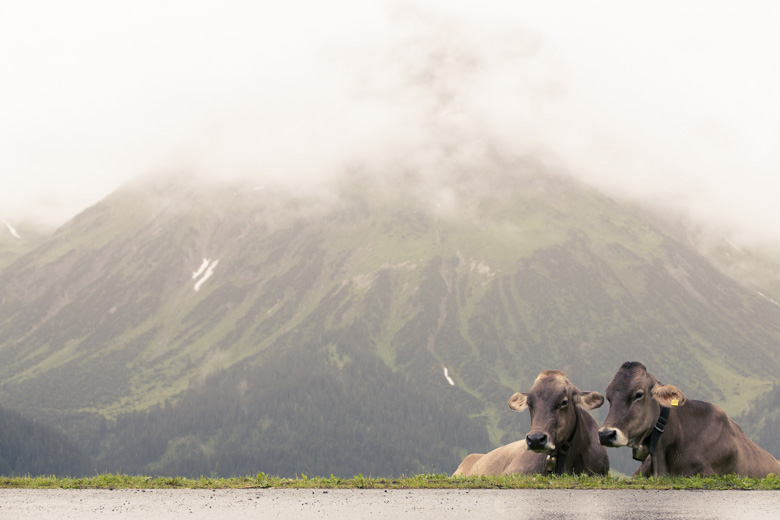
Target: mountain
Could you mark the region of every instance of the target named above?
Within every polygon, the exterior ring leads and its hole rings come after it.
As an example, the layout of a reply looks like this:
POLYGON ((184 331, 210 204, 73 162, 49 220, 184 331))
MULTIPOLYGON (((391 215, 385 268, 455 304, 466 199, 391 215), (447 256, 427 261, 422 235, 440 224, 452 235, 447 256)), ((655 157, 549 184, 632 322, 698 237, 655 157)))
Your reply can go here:
POLYGON ((684 215, 667 210, 661 210, 644 207, 643 212, 644 219, 656 228, 679 242, 688 244, 726 275, 738 281, 744 286, 755 291, 764 298, 780 307, 780 263, 776 260, 780 254, 780 244, 766 243, 759 244, 753 239, 745 239, 726 230, 708 227, 701 222, 697 222, 684 215))
POLYGON ((38 246, 46 237, 46 233, 42 231, 36 226, 26 223, 14 226, 5 219, 0 218, 0 269, 16 260, 24 254, 38 246))
POLYGON ((623 360, 642 360, 660 380, 680 386, 688 396, 717 402, 734 416, 779 381, 780 306, 721 271, 689 244, 654 225, 639 208, 618 203, 567 178, 543 174, 521 163, 492 172, 457 172, 447 184, 406 172, 378 177, 353 172, 329 186, 291 190, 242 182, 219 183, 177 175, 140 179, 124 186, 0 270, 0 402, 59 426, 92 458, 99 470, 187 475, 240 473, 374 475, 454 470, 463 455, 517 439, 527 429, 528 418, 509 411, 506 402, 512 392, 528 389, 540 370, 562 368, 582 390, 603 390, 623 360))
POLYGON ((65 476, 76 473, 81 474, 89 473, 92 467, 88 458, 61 432, 50 426, 38 423, 12 410, 8 410, 0 406, 0 475, 8 476, 21 475, 54 475, 65 476))

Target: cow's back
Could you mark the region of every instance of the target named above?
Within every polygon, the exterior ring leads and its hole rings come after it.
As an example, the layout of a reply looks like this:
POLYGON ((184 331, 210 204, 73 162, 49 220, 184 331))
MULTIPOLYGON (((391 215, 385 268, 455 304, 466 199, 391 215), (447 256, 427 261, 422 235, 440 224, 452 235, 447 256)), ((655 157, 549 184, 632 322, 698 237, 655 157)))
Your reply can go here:
POLYGON ((686 400, 685 404, 672 410, 679 423, 662 434, 659 446, 661 450, 655 458, 664 457, 665 468, 661 469, 659 460, 659 474, 667 473, 691 475, 699 473, 704 474, 725 474, 734 473, 751 477, 765 477, 768 473, 780 473, 780 463, 771 455, 749 439, 738 424, 726 415, 724 410, 711 403, 694 400, 686 400))
POLYGON ((738 457, 736 467, 733 472, 742 475, 750 477, 763 478, 772 473, 780 475, 780 462, 771 454, 749 439, 737 422, 730 419, 738 447, 738 457))
POLYGON ((471 474, 471 471, 475 463, 485 455, 480 453, 473 453, 466 456, 455 471, 452 476, 469 475, 471 474))
POLYGON ((521 473, 528 474, 543 472, 546 455, 532 452, 528 450, 526 441, 523 439, 500 447, 480 457, 475 457, 473 463, 466 460, 477 454, 472 454, 463 461, 455 473, 469 476, 500 475, 504 474, 521 473))

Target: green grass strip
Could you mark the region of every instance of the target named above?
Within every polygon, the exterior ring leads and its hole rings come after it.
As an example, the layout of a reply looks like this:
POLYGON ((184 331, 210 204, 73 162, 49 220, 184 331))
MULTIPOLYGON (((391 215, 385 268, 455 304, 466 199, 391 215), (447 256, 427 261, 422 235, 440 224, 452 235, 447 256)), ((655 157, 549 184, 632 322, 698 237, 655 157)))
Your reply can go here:
POLYGON ((390 478, 355 476, 351 478, 329 477, 309 477, 303 474, 298 478, 284 478, 267 475, 261 472, 254 476, 222 478, 210 478, 158 477, 106 474, 83 478, 44 476, 0 477, 0 488, 37 489, 240 489, 263 488, 286 489, 552 489, 602 489, 685 490, 780 490, 780 477, 773 474, 761 479, 731 475, 712 477, 668 477, 650 478, 636 477, 628 478, 620 477, 516 475, 481 477, 450 477, 446 475, 424 474, 407 477, 390 478))

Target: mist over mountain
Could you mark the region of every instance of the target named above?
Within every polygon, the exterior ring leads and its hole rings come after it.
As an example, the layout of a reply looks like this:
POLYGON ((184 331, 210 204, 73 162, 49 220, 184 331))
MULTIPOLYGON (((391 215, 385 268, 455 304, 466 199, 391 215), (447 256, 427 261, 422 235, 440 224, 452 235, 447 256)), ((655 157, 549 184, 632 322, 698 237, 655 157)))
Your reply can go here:
POLYGON ((26 218, 59 226, 138 174, 177 169, 221 178, 272 180, 299 187, 330 179, 355 162, 397 171, 401 162, 424 175, 451 175, 451 164, 475 164, 491 149, 553 159, 574 177, 611 196, 646 202, 720 228, 719 233, 744 248, 780 242, 780 205, 776 204, 780 125, 778 58, 780 7, 694 0, 633 6, 614 0, 563 3, 377 0, 320 2, 301 0, 270 4, 239 0, 228 9, 212 1, 136 2, 135 8, 77 0, 67 3, 45 0, 14 5, 0 23, 0 45, 15 49, 3 64, 8 77, 0 96, 0 168, 6 181, 0 193, 0 217, 18 228, 26 218))
MULTIPOLYGON (((505 402, 514 391, 526 391, 541 370, 563 369, 580 389, 602 391, 623 360, 641 360, 661 381, 679 386, 691 398, 714 401, 735 417, 776 384, 780 373, 780 308, 769 287, 762 291, 724 273, 685 240, 685 232, 672 232, 636 206, 622 204, 572 179, 550 174, 540 162, 496 155, 479 169, 464 162, 439 179, 409 168, 375 170, 357 163, 334 183, 296 187, 240 181, 220 183, 183 174, 146 177, 128 183, 28 249, 8 250, 0 267, 0 403, 63 430, 101 471, 197 475, 265 472, 277 474, 394 475, 425 471, 452 472, 463 455, 518 439, 526 433, 528 418, 510 411, 505 402)), ((753 420, 742 426, 755 431, 762 426, 753 420)))

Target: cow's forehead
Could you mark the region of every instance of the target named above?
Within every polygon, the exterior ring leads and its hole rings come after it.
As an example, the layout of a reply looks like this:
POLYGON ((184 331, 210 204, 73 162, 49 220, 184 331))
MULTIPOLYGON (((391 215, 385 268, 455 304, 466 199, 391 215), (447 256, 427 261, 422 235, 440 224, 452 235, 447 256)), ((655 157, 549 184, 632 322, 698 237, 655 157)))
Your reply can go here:
POLYGON ((607 393, 622 392, 626 392, 639 387, 643 387, 649 384, 652 385, 656 379, 652 375, 648 373, 645 366, 640 363, 634 362, 627 362, 617 372, 607 388, 607 393))
POLYGON ((559 370, 546 370, 538 375, 529 393, 551 392, 550 391, 556 392, 569 389, 572 385, 565 373, 559 370))

